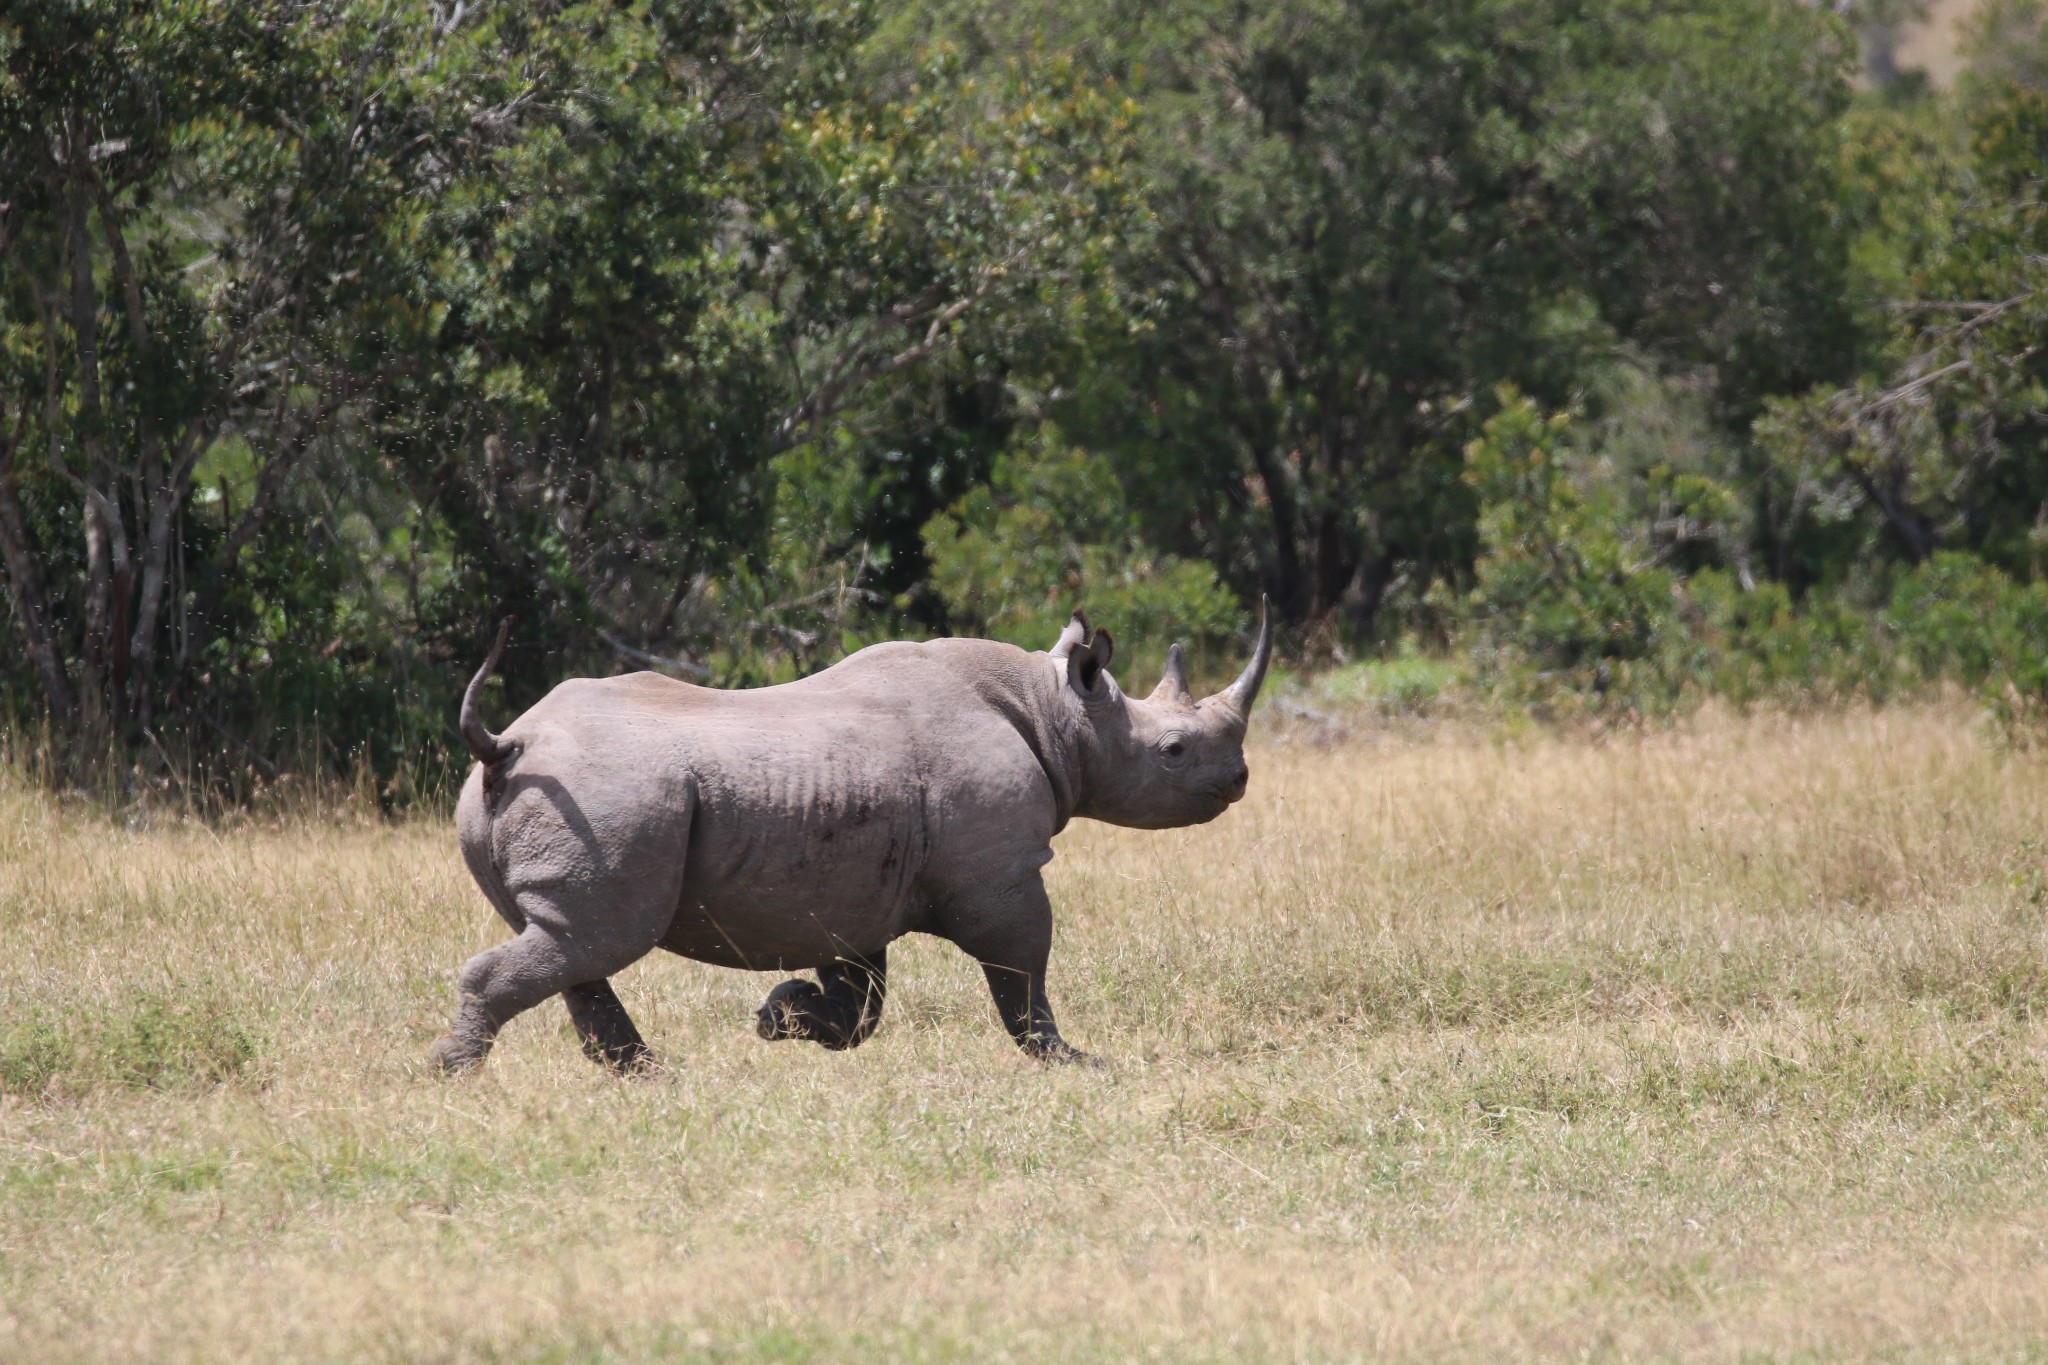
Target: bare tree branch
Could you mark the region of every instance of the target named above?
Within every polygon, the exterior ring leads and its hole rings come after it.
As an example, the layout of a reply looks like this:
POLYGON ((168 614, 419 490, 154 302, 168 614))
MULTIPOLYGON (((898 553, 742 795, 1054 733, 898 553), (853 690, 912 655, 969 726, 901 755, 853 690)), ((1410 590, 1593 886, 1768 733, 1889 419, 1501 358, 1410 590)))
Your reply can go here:
POLYGON ((777 426, 772 446, 779 451, 797 443, 799 430, 808 424, 814 429, 835 412, 850 392, 934 355, 948 327, 988 296, 1016 264, 1033 249, 1026 245, 983 271, 972 291, 931 313, 918 304, 900 305, 886 318, 870 323, 837 369, 777 426), (920 341, 881 360, 863 366, 855 363, 871 341, 891 325, 905 325, 929 316, 931 320, 920 341))
POLYGON ((708 680, 713 676, 709 669, 684 659, 663 657, 640 650, 626 644, 600 628, 595 628, 594 632, 600 640, 629 661, 647 667, 681 673, 686 676, 708 680))

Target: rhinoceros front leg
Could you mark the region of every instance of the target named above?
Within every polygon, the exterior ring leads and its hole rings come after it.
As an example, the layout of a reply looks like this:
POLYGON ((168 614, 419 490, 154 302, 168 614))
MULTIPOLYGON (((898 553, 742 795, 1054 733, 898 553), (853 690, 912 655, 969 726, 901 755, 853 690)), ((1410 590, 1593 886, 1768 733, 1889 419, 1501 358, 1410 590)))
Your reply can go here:
POLYGON ((879 949, 856 960, 830 964, 818 970, 821 986, 799 978, 777 985, 757 1013, 757 1032, 765 1040, 809 1039, 831 1050, 850 1050, 866 1040, 879 1024, 886 992, 886 949, 879 949))
POLYGON ((1052 937, 1052 911, 1039 874, 1034 871, 1024 880, 1003 891, 976 897, 948 917, 946 935, 981 964, 997 1009, 1008 1034, 1029 1057, 1050 1062, 1095 1064, 1095 1059, 1069 1045, 1061 1037, 1044 987, 1052 937))

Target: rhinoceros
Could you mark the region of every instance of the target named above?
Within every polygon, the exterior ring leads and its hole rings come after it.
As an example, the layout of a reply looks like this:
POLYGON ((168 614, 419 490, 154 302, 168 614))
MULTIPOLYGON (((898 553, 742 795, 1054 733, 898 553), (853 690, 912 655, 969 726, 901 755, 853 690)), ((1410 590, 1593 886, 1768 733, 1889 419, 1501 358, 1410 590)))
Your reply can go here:
POLYGON ((756 1015, 759 1036, 849 1050, 871 1036, 881 1016, 888 945, 909 932, 943 936, 981 963, 1002 1024, 1025 1054, 1046 1061, 1086 1060, 1061 1038, 1045 989, 1053 914, 1041 876, 1054 838, 1075 816, 1146 829, 1212 821, 1245 794, 1248 777, 1242 739, 1272 652, 1265 605, 1251 662, 1227 689, 1197 701, 1175 643, 1158 687, 1143 700, 1125 696, 1109 673, 1113 640, 1077 610, 1049 652, 971 638, 876 644, 802 680, 753 690, 707 690, 652 673, 565 681, 498 735, 481 724, 478 703, 506 643, 503 628, 461 703, 460 730, 475 759, 455 816, 462 850, 476 882, 515 936, 466 962, 455 1020, 431 1054, 450 1073, 477 1066, 509 1019, 560 993, 588 1056, 623 1073, 650 1067, 651 1054, 607 979, 656 948, 735 969, 817 972, 776 986, 756 1015))

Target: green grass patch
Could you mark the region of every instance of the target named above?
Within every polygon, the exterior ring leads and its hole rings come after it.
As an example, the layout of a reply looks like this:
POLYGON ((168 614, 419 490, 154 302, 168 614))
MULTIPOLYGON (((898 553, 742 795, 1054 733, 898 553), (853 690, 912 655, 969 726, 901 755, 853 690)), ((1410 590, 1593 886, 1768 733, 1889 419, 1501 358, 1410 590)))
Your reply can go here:
POLYGON ((244 1075, 260 1055, 260 1036, 252 1020, 206 987, 158 990, 112 1002, 36 1004, 17 1017, 0 1023, 0 1093, 31 1098, 54 1098, 105 1087, 169 1090, 216 1085, 244 1075))

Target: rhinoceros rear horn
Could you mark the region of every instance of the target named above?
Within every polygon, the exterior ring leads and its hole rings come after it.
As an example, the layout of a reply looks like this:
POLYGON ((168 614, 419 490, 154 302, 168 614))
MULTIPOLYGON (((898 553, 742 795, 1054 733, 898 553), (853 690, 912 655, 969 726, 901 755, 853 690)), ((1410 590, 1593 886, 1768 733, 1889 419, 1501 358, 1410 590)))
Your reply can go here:
POLYGON ((1248 720, 1253 705, 1261 686, 1269 663, 1272 646, 1268 602, 1263 593, 1261 599, 1261 624, 1252 659, 1237 679, 1220 695, 1225 704, 1242 720, 1248 720))
POLYGON ((1170 647, 1163 676, 1150 699, 1156 701, 1186 701, 1191 699, 1182 649, 1177 641, 1170 647))

